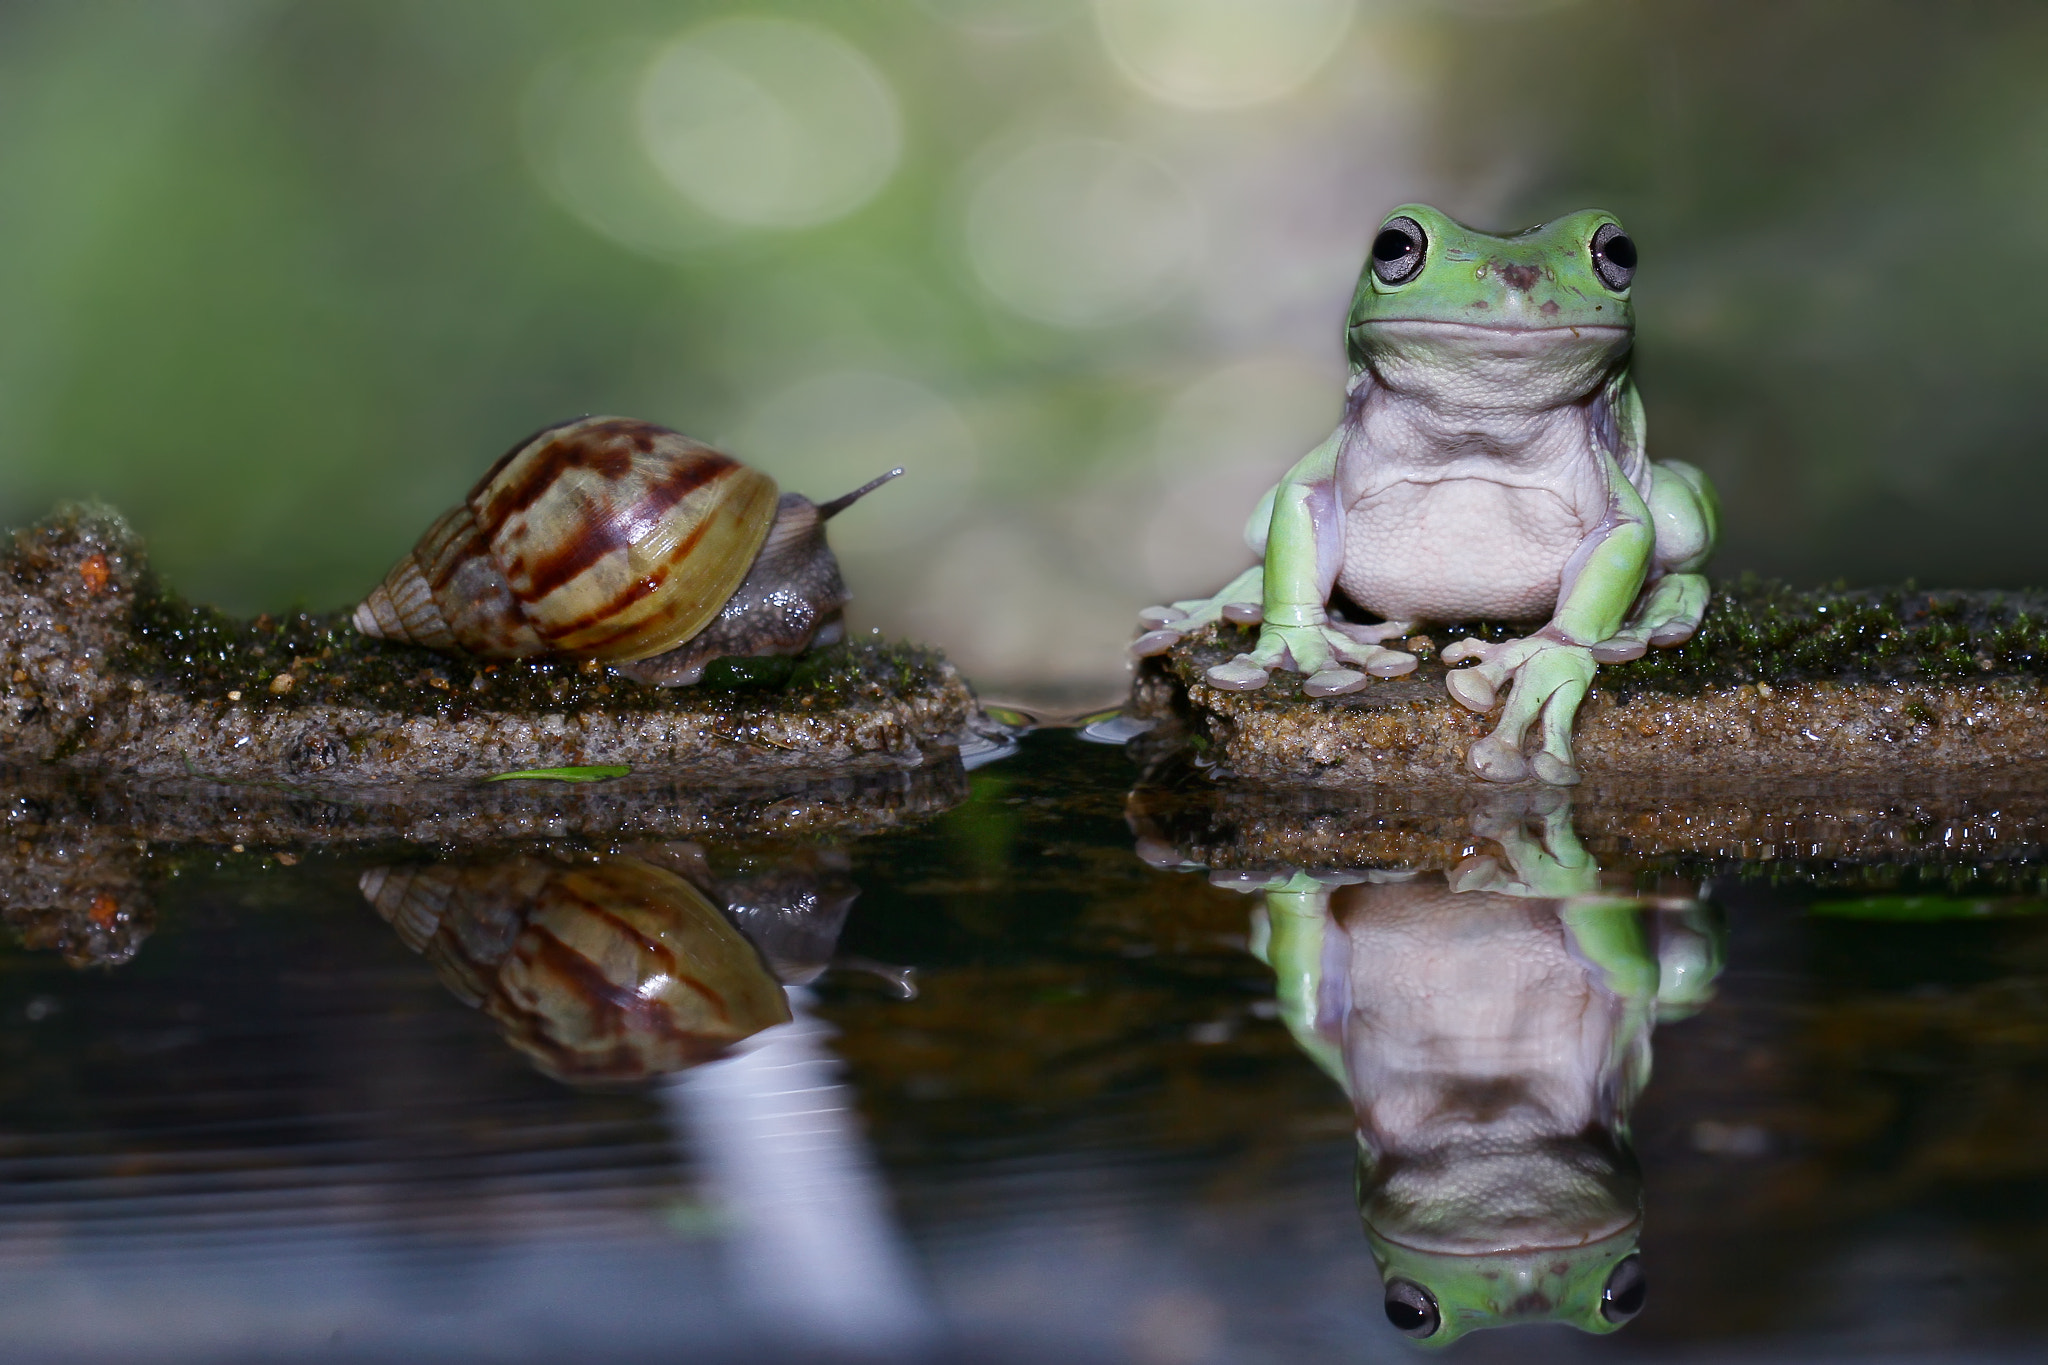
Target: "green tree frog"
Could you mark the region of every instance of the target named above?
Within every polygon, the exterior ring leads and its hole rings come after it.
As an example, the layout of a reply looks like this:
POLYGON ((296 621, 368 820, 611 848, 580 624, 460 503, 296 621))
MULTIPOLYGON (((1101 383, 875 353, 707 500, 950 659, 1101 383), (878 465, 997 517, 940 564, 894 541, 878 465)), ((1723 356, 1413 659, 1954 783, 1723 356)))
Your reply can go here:
POLYGON ((1545 808, 1497 806, 1476 816, 1473 829, 1502 852, 1471 857, 1448 875, 1379 870, 1274 879, 1254 917, 1253 950, 1275 970, 1281 1015, 1300 1044, 1351 1096, 1357 1124, 1359 1211, 1382 1278, 1385 1316, 1401 1332, 1432 1347, 1474 1330, 1520 1322, 1563 1321, 1593 1332, 1610 1332, 1642 1310, 1648 1285, 1636 1248, 1641 1226, 1641 1182, 1628 1143, 1628 1115, 1648 1076, 1654 1023, 1688 1013, 1709 999, 1721 960, 1720 931, 1703 904, 1605 895, 1560 800, 1545 808))
POLYGON ((1389 646, 1423 624, 1485 619, 1544 623, 1525 637, 1492 644, 1468 638, 1442 651, 1446 664, 1475 663, 1448 675, 1451 696, 1482 714, 1512 685, 1498 725, 1468 751, 1468 767, 1486 780, 1576 783, 1571 724, 1600 662, 1623 662, 1691 637, 1709 600, 1701 569, 1715 545, 1718 512, 1713 488, 1698 469, 1646 458, 1644 411, 1630 373, 1636 247, 1611 213, 1587 209, 1508 237, 1473 230, 1422 204, 1397 207, 1377 232, 1346 323, 1351 374, 1344 414, 1335 431, 1259 501, 1245 536, 1262 561, 1212 597, 1147 609, 1136 653, 1162 653, 1183 635, 1218 618, 1261 624, 1255 648, 1207 671, 1211 685, 1237 691, 1263 687, 1276 667, 1301 672, 1310 696, 1339 695, 1415 669, 1415 656, 1389 646), (1381 621, 1362 625, 1332 615, 1327 605, 1336 592, 1381 621))

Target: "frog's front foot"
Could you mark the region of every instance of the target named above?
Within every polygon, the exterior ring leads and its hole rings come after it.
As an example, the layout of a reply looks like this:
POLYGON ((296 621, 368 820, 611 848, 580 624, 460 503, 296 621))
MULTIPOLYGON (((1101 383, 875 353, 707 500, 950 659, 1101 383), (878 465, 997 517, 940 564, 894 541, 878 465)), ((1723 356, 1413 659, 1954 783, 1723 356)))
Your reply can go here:
POLYGON ((1415 670, 1418 660, 1411 654, 1382 647, 1382 641, 1407 634, 1411 623, 1389 622, 1366 626, 1328 620, 1304 625, 1263 624, 1256 648, 1207 670, 1206 681, 1221 690, 1248 691, 1265 686, 1274 668, 1285 668, 1304 674, 1303 691, 1313 698, 1356 692, 1375 678, 1397 678, 1415 670))
POLYGON ((1627 663, 1643 656, 1649 647, 1668 648, 1683 644, 1697 631, 1710 597, 1710 586, 1703 574, 1667 574, 1645 593, 1623 628, 1613 636, 1592 646, 1594 660, 1600 663, 1627 663))
POLYGON ((1484 780, 1506 783, 1533 777, 1553 785, 1575 785, 1580 779, 1569 742, 1573 720, 1598 668, 1591 648, 1542 634, 1492 645, 1472 638, 1447 647, 1441 656, 1448 665, 1477 659, 1476 667, 1455 670, 1448 675, 1447 688, 1454 700, 1480 714, 1492 709, 1502 685, 1513 682, 1501 720, 1491 734, 1475 743, 1467 754, 1467 767, 1484 780), (1538 726, 1540 743, 1534 756, 1524 756, 1525 739, 1532 725, 1538 726))
POLYGON ((1129 647, 1133 657, 1142 658, 1166 653, 1185 636, 1215 621, 1226 620, 1239 624, 1253 624, 1262 620, 1263 567, 1254 565, 1210 598, 1189 600, 1145 608, 1138 616, 1144 631, 1129 647))

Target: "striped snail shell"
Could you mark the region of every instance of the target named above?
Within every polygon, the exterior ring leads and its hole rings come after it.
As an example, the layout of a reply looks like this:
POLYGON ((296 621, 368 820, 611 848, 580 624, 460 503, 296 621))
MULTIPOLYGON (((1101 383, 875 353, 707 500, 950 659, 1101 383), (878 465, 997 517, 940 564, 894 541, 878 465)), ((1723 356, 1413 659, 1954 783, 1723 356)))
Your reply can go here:
POLYGON ((698 888, 676 872, 641 857, 610 855, 571 865, 522 856, 484 865, 372 867, 358 881, 363 895, 409 947, 428 958, 453 994, 493 1019, 507 1040, 555 1080, 583 1084, 629 1083, 687 1068, 721 1056, 732 1044, 792 1017, 786 997, 755 948, 698 888))
POLYGON ((542 430, 497 461, 458 506, 445 513, 356 609, 353 624, 366 635, 495 659, 557 654, 606 661, 630 677, 670 686, 695 682, 710 659, 731 655, 790 654, 839 638, 847 591, 824 535, 824 522, 900 470, 822 507, 797 494, 779 495, 773 479, 712 448, 652 423, 617 417, 587 417, 542 430))

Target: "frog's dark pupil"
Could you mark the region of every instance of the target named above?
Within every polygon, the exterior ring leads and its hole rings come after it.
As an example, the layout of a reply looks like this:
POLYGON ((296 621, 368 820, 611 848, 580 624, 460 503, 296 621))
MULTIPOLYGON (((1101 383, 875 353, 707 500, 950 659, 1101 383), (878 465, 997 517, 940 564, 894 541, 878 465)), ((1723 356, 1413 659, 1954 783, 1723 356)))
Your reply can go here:
POLYGON ((1608 1322, 1618 1324, 1626 1321, 1640 1312, 1646 1302, 1647 1280, 1638 1257, 1630 1256, 1619 1263, 1610 1274, 1602 1294, 1601 1314, 1608 1322))
POLYGON ((1618 234, 1607 239, 1603 246, 1603 253, 1610 261, 1624 269, 1633 269, 1637 263, 1637 253, 1631 239, 1625 235, 1618 234))
POLYGON ((1387 262, 1397 261, 1413 253, 1416 249, 1416 244, 1410 236, 1396 229, 1389 228, 1378 234, 1373 245, 1372 254, 1376 260, 1387 262))
POLYGON ((1427 1290, 1411 1281, 1398 1279, 1387 1282, 1383 1308, 1390 1323, 1406 1335, 1419 1339, 1435 1336, 1440 1324, 1439 1310, 1434 1299, 1427 1290))

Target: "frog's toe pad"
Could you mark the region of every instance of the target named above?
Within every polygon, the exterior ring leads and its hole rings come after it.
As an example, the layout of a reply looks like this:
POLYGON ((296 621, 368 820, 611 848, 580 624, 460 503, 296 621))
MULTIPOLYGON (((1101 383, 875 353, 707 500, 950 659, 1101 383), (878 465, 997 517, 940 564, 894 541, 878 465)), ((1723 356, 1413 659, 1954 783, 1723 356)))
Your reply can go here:
POLYGON ((1138 615, 1139 622, 1148 631, 1160 629, 1187 618, 1188 613, 1174 606, 1157 605, 1144 608, 1138 615))
POLYGON ((1566 786, 1577 785, 1581 780, 1581 775, 1573 764, 1547 751, 1540 751, 1530 762, 1529 767, 1537 780, 1552 786, 1566 786))
POLYGON ((1397 651, 1381 651, 1367 666, 1366 670, 1372 677, 1385 679, 1405 676, 1417 669, 1418 661, 1414 655, 1397 651))
POLYGON ((1263 622, 1263 609, 1261 603, 1233 602, 1224 605, 1221 609, 1221 615, 1224 620, 1241 625, 1253 625, 1263 622))
POLYGON ((1238 658, 1229 662, 1213 666, 1208 669, 1205 676, 1210 685, 1226 691, 1246 691, 1255 690, 1266 685, 1270 676, 1267 670, 1253 663, 1238 658))
POLYGON ((1485 854, 1475 854, 1464 859, 1447 874, 1446 879, 1449 890, 1454 893, 1482 889, 1495 881, 1501 874, 1500 864, 1494 856, 1485 854))
POLYGON ((1492 709, 1496 701, 1497 691, 1494 684, 1479 669, 1463 669, 1450 672, 1446 680, 1447 690, 1454 700, 1471 711, 1482 714, 1492 709))
POLYGON ((1302 685, 1305 694, 1312 697, 1327 697, 1356 691, 1366 686, 1369 680, 1366 674, 1353 669, 1339 668, 1326 668, 1308 677, 1302 685))
POLYGON ((1668 623, 1653 630, 1649 638, 1650 644, 1660 648, 1670 648, 1683 644, 1695 634, 1696 622, 1682 620, 1668 623))
POLYGON ((1128 648, 1133 657, 1142 658, 1165 654, 1182 639, 1181 633, 1170 629, 1154 629, 1138 637, 1128 648))
POLYGON ((1490 736, 1474 743, 1467 754, 1467 764, 1474 774, 1489 782, 1510 783, 1525 780, 1529 775, 1529 764, 1517 748, 1496 737, 1490 736))
POLYGON ((1616 638, 1592 645, 1590 653, 1597 663, 1608 664, 1629 662, 1643 657, 1647 652, 1648 645, 1639 640, 1616 638))

